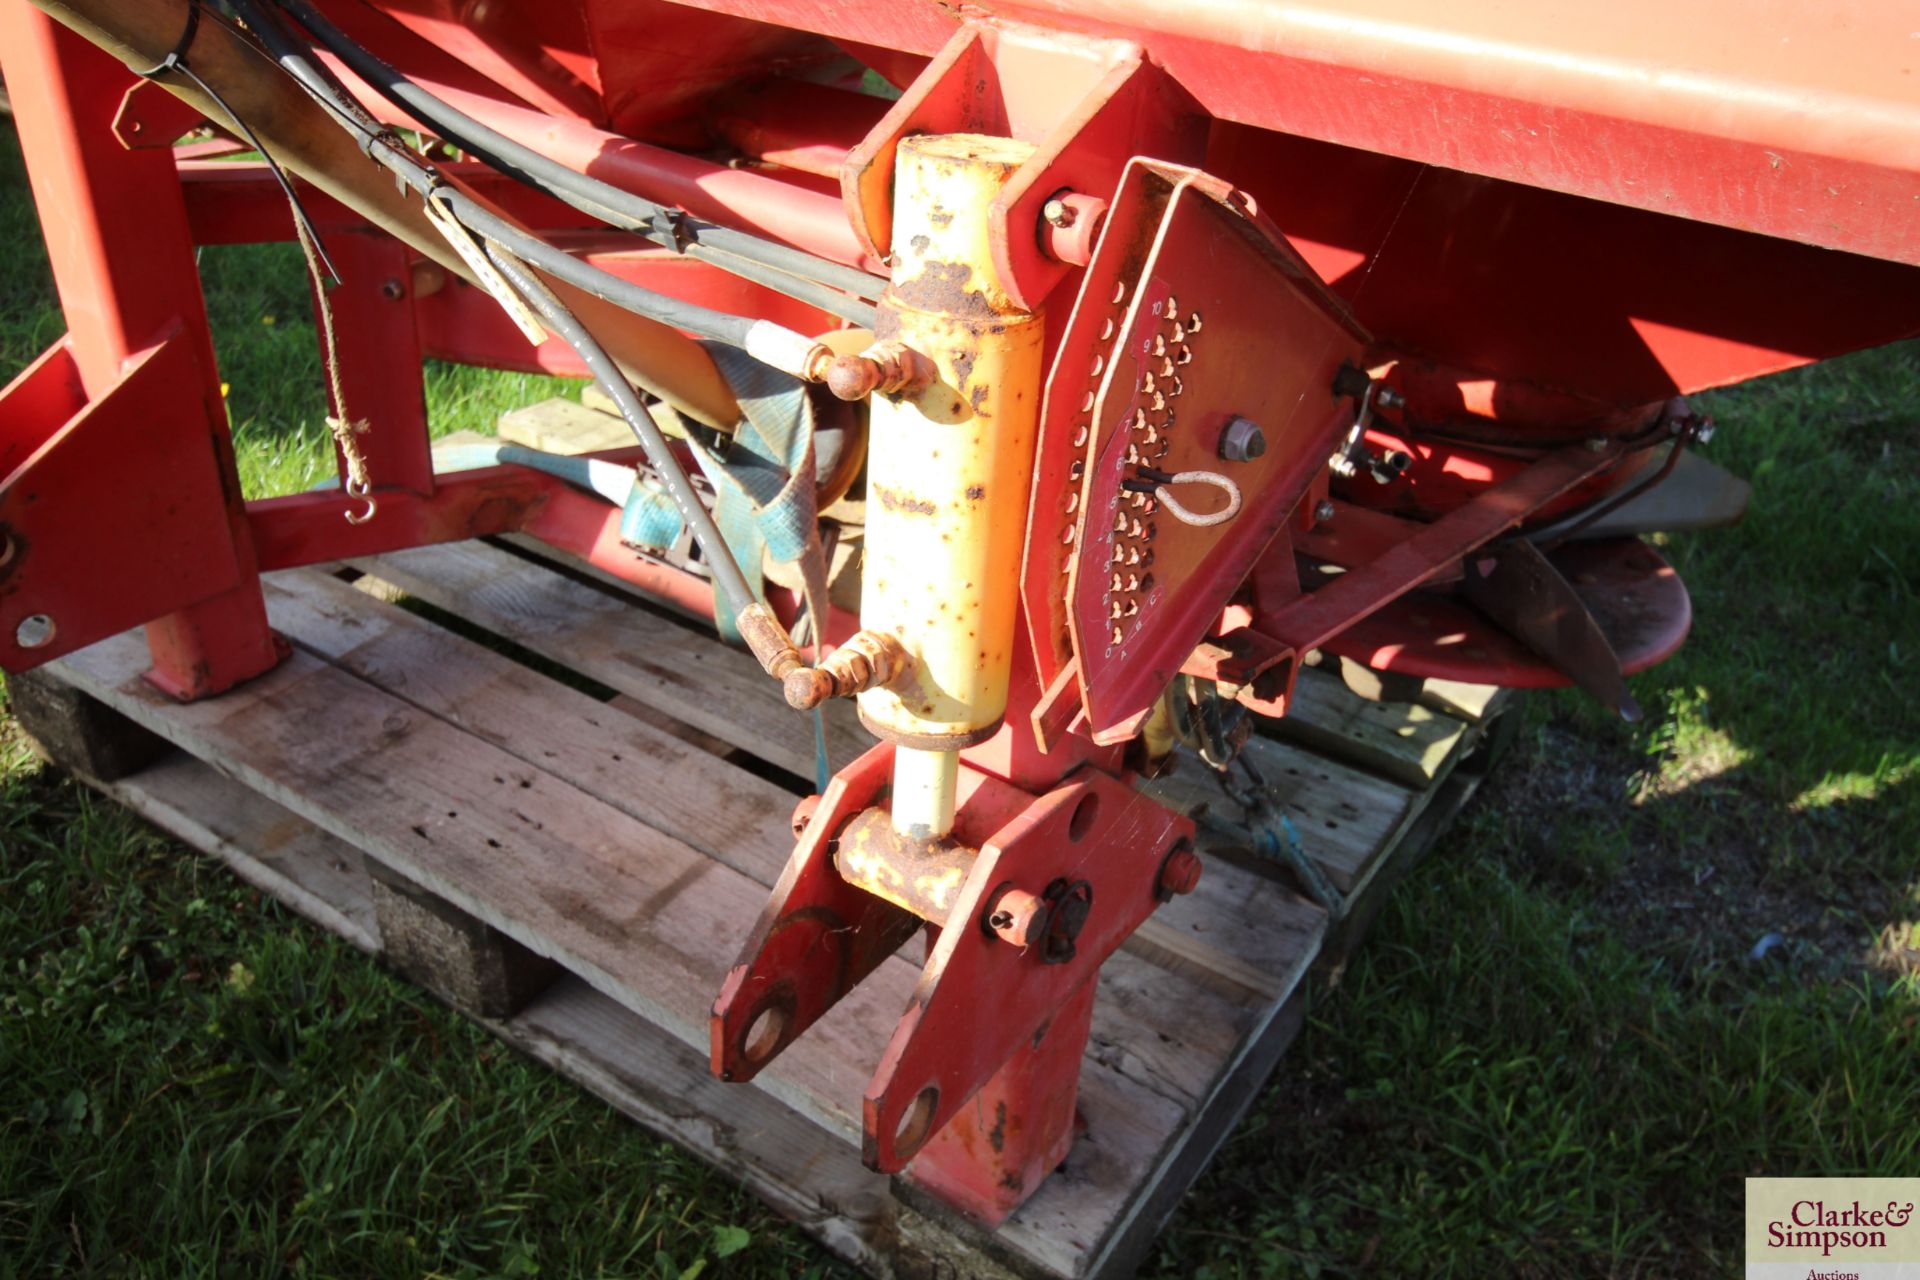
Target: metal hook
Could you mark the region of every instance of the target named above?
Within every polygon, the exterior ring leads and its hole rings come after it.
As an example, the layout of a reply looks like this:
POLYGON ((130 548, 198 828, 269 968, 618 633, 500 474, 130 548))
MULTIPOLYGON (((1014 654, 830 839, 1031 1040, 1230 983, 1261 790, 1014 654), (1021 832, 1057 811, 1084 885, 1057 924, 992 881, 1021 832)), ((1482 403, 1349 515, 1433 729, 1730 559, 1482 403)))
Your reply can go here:
POLYGON ((350 510, 344 513, 347 522, 356 526, 366 523, 375 517, 377 510, 377 502, 371 495, 371 486, 363 483, 357 484, 350 480, 342 487, 348 497, 365 502, 366 508, 363 513, 356 514, 350 510))

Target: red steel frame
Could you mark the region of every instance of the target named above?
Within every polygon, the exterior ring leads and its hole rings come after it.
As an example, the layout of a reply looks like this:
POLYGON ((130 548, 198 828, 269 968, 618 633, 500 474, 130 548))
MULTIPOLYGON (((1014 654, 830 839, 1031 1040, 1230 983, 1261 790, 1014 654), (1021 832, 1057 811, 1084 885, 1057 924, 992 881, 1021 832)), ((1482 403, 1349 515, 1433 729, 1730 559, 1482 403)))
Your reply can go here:
MULTIPOLYGON (((1699 31, 1670 32, 1660 0, 1626 0, 1600 12, 1370 0, 1170 6, 1138 0, 1021 0, 955 9, 934 0, 704 0, 697 6, 598 0, 544 6, 411 0, 390 17, 346 0, 325 5, 341 26, 468 113, 604 181, 844 263, 884 269, 891 149, 909 131, 987 130, 1037 144, 991 215, 995 263, 1017 299, 1065 315, 1093 241, 1044 230, 1041 209, 1067 192, 1098 217, 1135 152, 1200 167, 1248 216, 1268 219, 1351 312, 1376 371, 1394 364, 1436 418, 1538 430, 1591 425, 1603 439, 1516 462, 1462 447, 1416 462, 1424 526, 1339 504, 1357 536, 1310 529, 1326 487, 1315 481, 1251 574, 1257 590, 1198 651, 1141 654, 1156 672, 1181 668, 1240 686, 1251 704, 1279 711, 1300 658, 1411 590, 1457 571, 1461 555, 1555 502, 1589 495, 1666 397, 1919 332, 1920 105, 1893 63, 1910 24, 1894 4, 1848 0, 1851 27, 1888 38, 1849 44, 1812 31, 1807 53, 1785 64, 1751 0, 1710 0, 1699 31), (819 83, 735 84, 742 65, 822 66, 845 50, 905 90, 892 104, 819 83), (1330 587, 1303 596, 1291 576, 1291 551, 1371 536, 1374 548, 1330 587), (718 142, 750 151, 743 167, 687 154, 718 142)), ((257 580, 260 571, 518 530, 578 553, 688 612, 712 615, 705 584, 622 549, 613 510, 544 476, 509 468, 433 476, 419 370, 423 357, 577 374, 570 351, 527 344, 490 302, 317 192, 307 200, 347 283, 331 293, 347 404, 377 426, 364 440, 380 514, 355 526, 338 491, 242 502, 193 255, 194 245, 290 239, 290 215, 265 170, 171 150, 191 114, 20 0, 0 0, 0 49, 71 333, 0 395, 0 667, 17 670, 146 622, 155 683, 181 699, 216 695, 279 661, 257 580), (53 632, 30 651, 17 643, 44 617, 53 632)), ((1161 810, 1108 837, 1130 804, 1120 748, 1063 732, 1080 708, 1072 677, 1019 646, 1007 728, 964 755, 962 835, 1008 874, 1087 875, 1119 910, 1090 917, 1087 966, 1038 970, 973 926, 988 884, 929 939, 929 968, 866 1096, 870 1162, 911 1175, 990 1222, 1007 1214, 1065 1151, 1096 966, 1167 890, 1186 826, 1161 810), (1005 996, 1003 1013, 984 1029, 955 1008, 982 986, 1005 996), (986 1155, 983 1115, 1006 1107, 1023 1139, 986 1155), (1089 848, 1078 815, 1087 796, 1102 800, 1089 848), (925 1096, 927 1132, 904 1139, 925 1096)), ((829 850, 845 823, 880 796, 889 755, 882 747, 839 773, 715 1011, 715 1067, 748 1077, 922 924, 838 878, 829 850), (851 958, 817 924, 830 916, 867 922, 851 958), (753 1022, 781 1009, 776 1041, 747 1053, 753 1022)), ((569 209, 468 164, 451 167, 516 217, 650 287, 815 333, 836 327, 830 316, 665 251, 619 252, 569 209)), ((1234 288, 1197 266, 1182 293, 1234 288)), ((1685 625, 1647 642, 1663 655, 1685 625)))

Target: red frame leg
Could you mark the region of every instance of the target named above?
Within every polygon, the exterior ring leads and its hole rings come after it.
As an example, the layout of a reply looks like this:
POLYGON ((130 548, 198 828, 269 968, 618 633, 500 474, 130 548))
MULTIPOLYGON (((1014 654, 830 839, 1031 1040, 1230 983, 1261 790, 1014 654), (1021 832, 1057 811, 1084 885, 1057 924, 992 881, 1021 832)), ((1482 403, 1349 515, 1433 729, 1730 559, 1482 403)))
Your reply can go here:
POLYGON ((928 1141, 902 1176, 986 1224, 997 1227, 1066 1157, 1077 1133, 1077 1091, 1098 983, 1095 974, 1070 996, 1027 1044, 1017 1051, 954 1118, 928 1141))
MULTIPOLYGON (((187 700, 217 693, 275 666, 283 651, 268 624, 222 400, 185 206, 171 151, 123 149, 110 127, 133 77, 119 62, 28 4, 0 5, 0 50, 34 194, 43 220, 53 273, 70 329, 70 347, 86 397, 102 399, 118 384, 132 357, 175 333, 191 342, 193 373, 159 389, 183 421, 201 420, 207 428, 179 441, 181 450, 205 450, 224 497, 229 564, 211 569, 208 580, 241 584, 218 590, 146 629, 155 664, 147 678, 174 696, 187 700)), ((113 561, 102 556, 96 590, 112 592, 113 561)), ((102 475, 102 491, 114 493, 138 478, 102 475)))

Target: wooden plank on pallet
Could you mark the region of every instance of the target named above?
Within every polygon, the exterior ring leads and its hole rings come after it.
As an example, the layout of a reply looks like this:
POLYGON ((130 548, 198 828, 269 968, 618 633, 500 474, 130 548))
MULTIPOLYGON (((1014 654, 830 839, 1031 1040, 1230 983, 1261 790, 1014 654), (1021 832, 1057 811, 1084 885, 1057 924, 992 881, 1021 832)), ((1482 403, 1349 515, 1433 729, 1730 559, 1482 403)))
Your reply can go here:
MULTIPOLYGON (((863 1168, 852 1144, 827 1141, 815 1123, 760 1090, 724 1085, 711 1077, 700 1054, 575 978, 565 976, 511 1018, 482 1021, 502 1037, 737 1178, 838 1253, 880 1276, 1030 1274, 1043 1257, 1052 1274, 1077 1275, 1128 1269, 1266 1075, 1294 1025, 1283 1013, 1248 1047, 1240 1070, 1223 1076, 1218 1087, 1240 1105, 1194 1109, 1189 1136, 1165 1150, 1145 1150, 1146 1131, 1107 1123, 1110 1108, 1139 1105, 1096 1081, 1084 1103, 1093 1133, 1036 1199, 1035 1222, 1022 1217, 993 1249, 1019 1266, 995 1266, 969 1228, 957 1227, 930 1205, 916 1211, 890 1195, 888 1179, 863 1168), (1100 1195, 1115 1172, 1126 1172, 1142 1183, 1130 1211, 1109 1230, 1100 1256, 1059 1246, 1090 1234, 1089 1198, 1100 1195)), ((356 851, 196 759, 176 754, 154 769, 104 789, 189 842, 207 848, 209 840, 242 877, 288 899, 293 907, 339 933, 342 921, 361 921, 345 935, 362 948, 375 949, 368 884, 356 851), (324 886, 322 892, 288 889, 297 885, 324 886)), ((1132 978, 1102 996, 1104 1004, 1189 1012, 1177 989, 1165 990, 1135 967, 1132 978)), ((1159 1049, 1166 1079, 1192 1072, 1192 1046, 1159 1049)), ((1139 1052, 1108 1028, 1097 1030, 1092 1053, 1107 1058, 1139 1052)))
MULTIPOLYGON (((962 1249, 950 1233, 903 1210, 890 1194, 888 1177, 863 1168, 852 1145, 827 1141, 817 1125, 761 1090, 736 1088, 712 1078, 701 1055, 578 979, 566 975, 509 1019, 478 1019, 518 1049, 590 1090, 633 1118, 740 1180, 835 1252, 879 1276, 934 1275, 962 1249)), ((175 751, 159 764, 113 784, 86 780, 185 842, 220 857, 236 874, 360 949, 378 953, 381 940, 373 925, 372 890, 358 851, 193 757, 175 751)))
POLYGON ((1339 680, 1355 696, 1366 700, 1418 704, 1469 723, 1491 719, 1512 692, 1499 686, 1435 678, 1425 678, 1377 671, 1351 659, 1322 652, 1320 662, 1312 669, 1339 680))
POLYGON ((521 764, 558 774, 587 793, 695 849, 763 882, 764 867, 783 865, 792 841, 788 820, 796 799, 789 791, 742 770, 721 767, 711 755, 630 715, 330 577, 280 573, 263 580, 273 626, 301 648, 512 756, 521 764))
MULTIPOLYGON (((1298 830, 1304 850, 1320 864, 1335 888, 1351 893, 1414 807, 1421 792, 1292 744, 1256 735, 1243 747, 1244 754, 1298 830)), ((1218 827, 1224 823, 1244 834, 1244 814, 1223 788, 1217 774, 1189 750, 1181 748, 1172 771, 1141 784, 1144 791, 1200 824, 1202 851, 1249 854, 1244 836, 1225 836, 1218 827)))
POLYGON ((1337 677, 1309 668, 1300 672, 1287 715, 1272 724, 1272 734, 1322 753, 1335 756, 1416 788, 1429 787, 1446 766, 1470 728, 1466 722, 1423 706, 1386 702, 1371 702, 1353 695, 1337 677))
POLYGON ((498 435, 501 440, 548 452, 570 454, 595 452, 632 447, 636 441, 633 433, 623 419, 562 397, 555 397, 506 412, 498 420, 498 435))
MULTIPOLYGON (((333 580, 305 575, 277 575, 267 586, 275 624, 298 644, 430 713, 442 717, 533 765, 559 771, 584 790, 770 886, 784 866, 792 841, 786 818, 796 797, 739 770, 716 773, 712 759, 612 714, 612 708, 530 672, 526 668, 333 580), (641 768, 649 770, 646 786, 636 786, 641 768)), ((1216 864, 1193 893, 1164 906, 1129 942, 1131 948, 1231 999, 1255 1005, 1284 997, 1300 979, 1295 960, 1312 951, 1323 923, 1316 909, 1265 877, 1225 864, 1216 864)), ((561 633, 547 657, 575 653, 561 633)), ((706 636, 685 641, 692 650, 719 644, 706 636)), ((581 671, 598 679, 597 667, 581 671)))
MULTIPOLYGON (((691 1043, 705 1043, 709 1007, 742 936, 764 901, 764 889, 747 878, 572 786, 301 651, 274 671, 219 699, 183 706, 173 704, 137 675, 145 661, 138 637, 122 636, 61 660, 59 675, 539 954, 551 956, 596 987, 691 1043)), ((905 998, 882 985, 860 989, 782 1057, 767 1083, 837 1133, 858 1134, 859 1118, 835 1083, 842 1062, 875 1059, 905 998)))
POLYGON ((138 773, 110 782, 92 778, 82 779, 182 841, 220 859, 244 881, 265 891, 363 951, 378 952, 380 940, 361 852, 189 755, 171 750, 164 758, 138 773))
MULTIPOLYGON (((355 562, 357 567, 435 605, 804 778, 814 776, 815 750, 812 720, 787 707, 780 688, 747 653, 714 643, 677 621, 484 544, 470 542, 422 548, 355 562)), ((849 701, 836 699, 826 707, 828 754, 835 767, 846 764, 870 744, 849 701)))

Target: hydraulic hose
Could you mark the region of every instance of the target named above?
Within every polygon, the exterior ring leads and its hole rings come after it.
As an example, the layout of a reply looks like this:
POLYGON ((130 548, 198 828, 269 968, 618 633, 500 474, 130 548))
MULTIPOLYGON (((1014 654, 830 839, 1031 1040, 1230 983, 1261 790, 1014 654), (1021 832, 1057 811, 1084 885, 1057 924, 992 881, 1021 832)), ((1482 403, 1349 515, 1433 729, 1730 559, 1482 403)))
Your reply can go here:
POLYGON ((682 251, 871 328, 873 309, 833 291, 844 290, 856 299, 875 299, 886 282, 869 274, 762 238, 701 222, 558 163, 517 142, 432 94, 354 41, 303 0, 274 0, 322 45, 393 104, 434 129, 441 138, 507 174, 609 224, 640 233, 676 249, 674 227, 693 238, 682 251), (741 269, 735 259, 757 264, 765 270, 753 274, 741 269), (815 285, 801 294, 795 286, 815 285))

